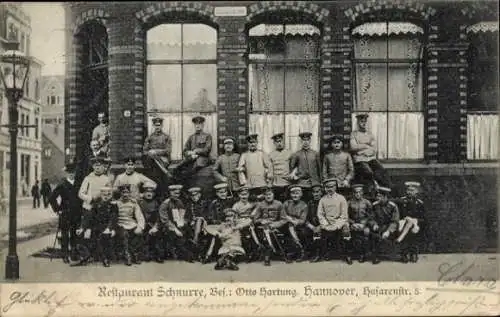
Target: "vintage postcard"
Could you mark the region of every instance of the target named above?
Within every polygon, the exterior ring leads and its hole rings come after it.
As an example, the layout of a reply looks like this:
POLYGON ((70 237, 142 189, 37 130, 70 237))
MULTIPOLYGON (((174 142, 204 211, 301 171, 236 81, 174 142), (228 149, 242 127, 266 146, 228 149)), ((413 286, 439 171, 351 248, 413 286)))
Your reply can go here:
POLYGON ((55 316, 313 316, 500 315, 498 235, 499 84, 498 53, 499 39, 498 0, 343 0, 339 1, 260 1, 4 2, 0 6, 0 275, 0 317, 55 316))

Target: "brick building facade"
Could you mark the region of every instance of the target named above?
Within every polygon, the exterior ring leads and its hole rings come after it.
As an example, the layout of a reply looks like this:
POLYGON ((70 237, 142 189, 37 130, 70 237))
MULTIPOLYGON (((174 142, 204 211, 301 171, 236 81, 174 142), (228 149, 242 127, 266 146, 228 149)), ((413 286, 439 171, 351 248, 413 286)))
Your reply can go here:
POLYGON ((191 114, 185 101, 194 98, 193 104, 208 104, 215 109, 194 109, 201 112, 207 111, 208 125, 220 150, 224 136, 234 136, 242 145, 249 131, 268 136, 267 127, 278 121, 292 136, 302 129, 313 129, 317 150, 325 151, 327 138, 335 133, 349 138, 357 111, 373 111, 373 130, 378 124, 382 157, 400 193, 401 182, 409 178, 422 181, 429 210, 433 250, 475 250, 492 246, 496 237, 496 178, 498 151, 498 90, 486 89, 487 84, 498 83, 497 67, 498 59, 498 9, 495 1, 467 1, 456 3, 433 1, 374 0, 370 1, 286 1, 198 2, 66 3, 68 66, 66 76, 65 128, 66 153, 76 157, 83 154, 99 109, 109 113, 111 139, 110 156, 116 163, 131 153, 122 149, 131 149, 140 156, 152 113, 163 107, 167 122, 179 127, 180 145, 188 133, 186 129, 191 114), (207 85, 199 88, 188 76, 194 65, 204 65, 207 85), (162 71, 179 79, 162 86, 152 86, 162 71), (406 44, 407 56, 389 52, 403 43, 415 43, 416 51, 406 44), (163 37, 157 44, 151 42, 154 28, 165 26, 163 37), (299 54, 291 48, 304 44, 309 49, 299 54), (292 99, 299 90, 303 100, 297 102, 292 99), (181 104, 176 111, 168 102, 181 104), (192 26, 198 26, 199 33, 189 31, 192 26), (179 39, 175 39, 174 27, 179 29, 179 39), (475 72, 484 61, 483 73, 475 72), (181 47, 177 55, 174 41, 181 47), (408 99, 399 105, 397 98, 408 99), (195 45, 206 45, 205 51, 195 45))

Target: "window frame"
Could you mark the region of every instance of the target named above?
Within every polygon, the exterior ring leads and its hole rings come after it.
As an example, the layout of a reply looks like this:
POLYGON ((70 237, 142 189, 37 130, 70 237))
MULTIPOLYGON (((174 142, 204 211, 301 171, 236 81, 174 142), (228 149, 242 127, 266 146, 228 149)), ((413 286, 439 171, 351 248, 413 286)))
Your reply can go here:
MULTIPOLYGON (((386 27, 386 33, 382 35, 369 36, 369 38, 379 38, 384 40, 386 45, 386 58, 357 58, 353 47, 352 56, 352 75, 351 80, 352 100, 351 113, 361 112, 364 113, 385 113, 388 120, 390 113, 420 113, 424 116, 423 133, 424 152, 422 158, 389 158, 389 126, 387 123, 386 131, 387 137, 385 158, 378 158, 381 162, 388 163, 399 163, 403 164, 410 163, 420 163, 426 161, 425 145, 427 141, 427 86, 425 83, 427 76, 427 71, 426 67, 427 61, 426 57, 428 48, 427 49, 426 32, 424 27, 424 34, 413 34, 409 36, 418 39, 420 46, 418 54, 419 58, 397 58, 389 57, 390 51, 390 38, 400 34, 393 35, 389 34, 389 24, 395 22, 401 22, 410 23, 422 27, 414 21, 402 21, 394 20, 389 18, 382 21, 366 21, 353 27, 351 31, 356 27, 365 23, 375 22, 378 23, 385 23, 386 27), (389 84, 389 71, 394 68, 396 64, 400 64, 410 66, 416 63, 422 80, 421 95, 421 111, 395 110, 390 110, 390 106, 389 93, 390 89, 389 84), (356 66, 364 64, 385 64, 386 78, 386 111, 376 110, 357 110, 356 107, 358 103, 357 97, 358 93, 357 74, 356 66)), ((362 37, 351 34, 353 43, 362 37)))

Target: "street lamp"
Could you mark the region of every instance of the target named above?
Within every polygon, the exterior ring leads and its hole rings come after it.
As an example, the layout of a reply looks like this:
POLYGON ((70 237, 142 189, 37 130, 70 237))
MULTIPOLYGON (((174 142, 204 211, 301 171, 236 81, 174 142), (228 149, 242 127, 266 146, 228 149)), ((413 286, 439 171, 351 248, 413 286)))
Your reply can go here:
POLYGON ((9 243, 8 254, 6 258, 6 279, 16 280, 19 279, 19 261, 17 253, 17 239, 16 235, 17 229, 17 136, 19 127, 18 120, 18 102, 22 97, 26 81, 30 66, 30 61, 22 52, 18 51, 19 42, 10 41, 4 44, 5 51, 0 58, 0 74, 9 104, 9 124, 5 126, 8 127, 10 134, 10 177, 9 210, 9 243))

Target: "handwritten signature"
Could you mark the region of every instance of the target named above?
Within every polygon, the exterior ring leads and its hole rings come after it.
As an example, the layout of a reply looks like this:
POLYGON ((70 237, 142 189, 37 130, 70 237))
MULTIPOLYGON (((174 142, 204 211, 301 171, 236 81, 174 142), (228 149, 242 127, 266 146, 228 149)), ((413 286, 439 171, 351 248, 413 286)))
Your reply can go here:
POLYGON ((2 307, 2 312, 6 313, 16 306, 27 305, 46 305, 50 308, 44 317, 49 317, 55 314, 57 310, 67 306, 72 305, 70 298, 71 295, 64 295, 62 296, 57 293, 57 291, 51 291, 43 290, 40 292, 34 293, 29 291, 25 292, 14 291, 10 294, 8 303, 2 307))
POLYGON ((474 269, 477 267, 474 261, 468 265, 464 261, 460 261, 455 263, 451 263, 445 262, 439 265, 438 270, 439 274, 439 278, 437 280, 438 286, 454 285, 470 287, 481 287, 485 288, 489 290, 496 290, 496 279, 492 278, 486 278, 482 276, 474 277, 474 269))

